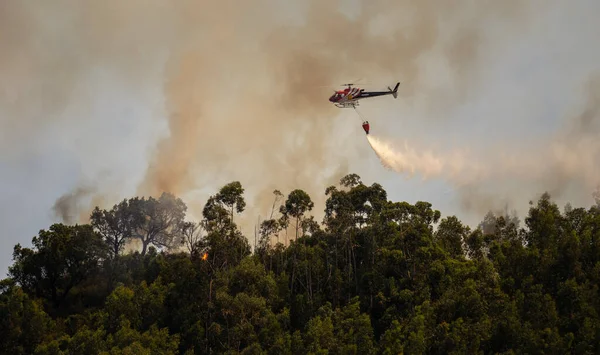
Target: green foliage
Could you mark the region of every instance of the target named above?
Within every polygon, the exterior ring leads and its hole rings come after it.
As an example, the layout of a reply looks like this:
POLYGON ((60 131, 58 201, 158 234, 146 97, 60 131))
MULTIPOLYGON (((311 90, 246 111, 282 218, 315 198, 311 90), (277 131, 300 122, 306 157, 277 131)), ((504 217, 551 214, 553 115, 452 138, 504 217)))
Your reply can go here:
POLYGON ((32 239, 33 249, 21 247, 18 243, 14 248, 13 257, 15 263, 9 269, 9 275, 30 294, 52 302, 53 307, 59 307, 75 287, 89 280, 101 270, 102 264, 108 254, 108 248, 99 235, 93 231, 90 225, 67 226, 62 224, 53 224, 48 231, 42 229, 38 235, 32 239))
POLYGON ((295 239, 297 240, 300 226, 301 228, 304 215, 314 207, 314 204, 309 195, 304 190, 296 189, 289 194, 287 199, 284 204, 280 208, 280 212, 282 215, 280 224, 286 226, 287 226, 291 218, 295 221, 295 239))
POLYGON ((319 224, 310 213, 316 206, 304 190, 294 189, 287 196, 275 189, 271 215, 258 226, 260 238, 252 254, 249 241, 236 224, 236 215, 246 211, 243 186, 234 180, 208 199, 200 221, 185 221, 187 206, 176 196, 166 193, 157 199, 136 197, 124 200, 108 210, 94 209, 88 226, 54 224, 34 237, 31 249, 16 245, 8 279, 0 281, 0 354, 189 354, 221 353, 232 354, 526 354, 560 353, 589 354, 600 352, 600 209, 597 204, 588 208, 565 206, 563 213, 546 193, 531 206, 522 223, 506 210, 487 213, 478 227, 472 230, 455 216, 444 216, 427 202, 391 202, 380 184, 365 185, 357 174, 350 174, 326 189, 325 219, 319 224), (123 252, 136 241, 141 241, 141 251, 123 252))

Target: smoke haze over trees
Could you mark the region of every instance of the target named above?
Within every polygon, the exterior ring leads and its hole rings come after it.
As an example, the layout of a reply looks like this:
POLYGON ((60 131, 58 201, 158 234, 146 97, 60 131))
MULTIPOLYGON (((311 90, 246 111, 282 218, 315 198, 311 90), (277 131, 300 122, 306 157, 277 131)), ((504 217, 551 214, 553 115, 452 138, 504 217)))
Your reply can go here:
POLYGON ((389 200, 386 191, 377 182, 366 186, 358 175, 350 174, 324 190, 325 208, 323 222, 315 220, 313 197, 301 189, 273 192, 272 214, 260 224, 256 236, 244 236, 236 222, 247 208, 244 187, 237 180, 224 185, 205 202, 202 220, 189 220, 186 215, 187 206, 174 194, 164 193, 159 198, 129 197, 107 209, 94 209, 89 224, 53 224, 33 238, 33 248, 15 245, 10 276, 0 282, 0 352, 10 354, 117 354, 126 353, 195 354, 218 353, 241 354, 329 354, 548 353, 590 354, 600 352, 600 307, 597 296, 600 277, 600 201, 589 207, 566 205, 562 211, 547 192, 530 204, 527 216, 521 221, 508 210, 498 214, 488 213, 479 228, 471 229, 454 216, 446 216, 426 201, 411 203, 389 200), (248 238, 258 237, 257 247, 251 248, 248 238))
MULTIPOLYGON (((131 195, 159 197, 164 190, 175 194, 188 204, 188 214, 200 217, 209 190, 236 178, 245 185, 250 208, 237 222, 250 232, 258 216, 268 213, 272 190, 301 188, 312 195, 318 213, 325 206, 319 189, 351 171, 361 171, 369 181, 378 180, 397 197, 419 185, 368 167, 376 161, 353 114, 332 108, 326 99, 339 84, 364 77, 361 85, 374 90, 401 81, 398 100, 378 100, 364 108, 374 134, 387 133, 383 139, 413 157, 429 156, 433 166, 408 162, 416 177, 430 174, 453 190, 455 212, 472 212, 478 218, 492 208, 524 206, 539 183, 557 198, 585 204, 590 186, 597 183, 598 173, 586 157, 597 156, 597 84, 592 79, 599 69, 600 53, 596 44, 598 1, 518 0, 485 2, 304 0, 200 1, 129 1, 107 0, 100 3, 61 0, 33 5, 19 0, 0 4, 0 128, 1 168, 3 223, 8 226, 5 251, 17 240, 24 242, 56 214, 64 223, 85 222, 96 205, 107 208, 115 201, 131 195), (471 174, 470 166, 476 166, 484 175, 471 174)), ((422 194, 434 195, 429 184, 422 194)))

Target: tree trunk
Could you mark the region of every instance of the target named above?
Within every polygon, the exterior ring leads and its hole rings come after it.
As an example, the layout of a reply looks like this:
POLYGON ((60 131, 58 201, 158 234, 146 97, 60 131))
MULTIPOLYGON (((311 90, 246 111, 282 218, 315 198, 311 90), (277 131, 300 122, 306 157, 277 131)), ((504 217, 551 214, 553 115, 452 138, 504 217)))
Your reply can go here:
POLYGON ((295 233, 295 241, 297 241, 298 233, 298 229, 299 219, 297 216, 296 220, 295 233))
POLYGON ((349 302, 352 296, 351 292, 352 274, 352 248, 351 250, 352 242, 352 235, 350 235, 350 239, 349 240, 350 242, 348 246, 348 255, 347 253, 348 261, 348 284, 347 288, 348 296, 348 302, 349 302))
POLYGON ((295 254, 294 252, 294 259, 292 269, 291 287, 291 295, 293 298, 294 294, 295 276, 296 263, 296 259, 295 254))
POLYGON ((107 292, 111 293, 109 292, 112 290, 114 282, 116 278, 117 264, 119 260, 116 256, 109 262, 109 273, 107 285, 107 292))
POLYGON ((113 254, 113 259, 116 259, 118 257, 119 253, 119 247, 120 245, 118 237, 115 237, 114 241, 113 250, 114 256, 113 254))
POLYGON ((148 244, 149 246, 150 242, 148 239, 142 239, 142 250, 141 255, 144 256, 146 255, 148 244))
MULTIPOLYGON (((334 308, 337 307, 338 300, 339 296, 339 292, 337 280, 337 272, 335 273, 334 284, 334 290, 335 294, 334 301, 334 308)), ((338 236, 335 236, 335 260, 334 271, 337 270, 338 266, 338 236)))
MULTIPOLYGON (((372 249, 371 270, 371 274, 373 275, 375 274, 375 270, 374 261, 376 250, 376 244, 375 233, 372 233, 372 249)), ((371 278, 370 297, 371 300, 370 303, 371 312, 373 308, 373 302, 374 284, 371 278)))
POLYGON ((308 253, 306 243, 306 239, 304 239, 304 243, 305 259, 305 269, 307 285, 307 289, 309 302, 312 306, 312 293, 310 292, 311 288, 310 281, 310 275, 308 259, 308 253))

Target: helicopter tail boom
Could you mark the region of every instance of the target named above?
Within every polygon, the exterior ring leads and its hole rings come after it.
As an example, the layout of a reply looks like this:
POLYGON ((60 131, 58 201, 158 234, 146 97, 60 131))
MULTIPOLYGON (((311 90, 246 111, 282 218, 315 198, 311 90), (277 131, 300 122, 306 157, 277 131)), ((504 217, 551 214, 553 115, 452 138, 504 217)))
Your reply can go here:
POLYGON ((396 100, 397 96, 397 91, 400 84, 400 82, 398 82, 395 86, 393 90, 389 87, 388 88, 392 94, 392 95, 396 100))

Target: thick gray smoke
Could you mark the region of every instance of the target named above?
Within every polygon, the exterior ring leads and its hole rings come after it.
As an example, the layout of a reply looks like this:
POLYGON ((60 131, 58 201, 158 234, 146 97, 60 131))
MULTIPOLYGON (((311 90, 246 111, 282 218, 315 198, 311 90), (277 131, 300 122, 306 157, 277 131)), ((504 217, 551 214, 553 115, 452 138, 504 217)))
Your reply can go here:
POLYGON ((80 208, 87 208, 87 206, 81 206, 81 200, 85 201, 84 198, 94 193, 93 187, 79 186, 76 189, 67 194, 62 195, 59 199, 57 199, 53 207, 53 210, 62 221, 69 224, 74 224, 78 222, 80 217, 80 208))
MULTIPOLYGON (((359 77, 383 87, 402 80, 397 103, 403 107, 422 107, 426 97, 428 112, 444 113, 468 102, 474 93, 491 83, 483 81, 495 43, 503 45, 527 32, 532 16, 543 16, 548 2, 518 1, 352 1, 190 1, 61 1, 51 2, 3 2, 0 6, 0 148, 26 157, 31 141, 51 142, 56 156, 62 151, 75 152, 85 181, 95 186, 95 194, 80 200, 82 186, 76 186, 58 199, 55 208, 62 217, 78 215, 85 222, 93 205, 105 201, 110 206, 125 195, 157 195, 166 190, 181 196, 197 216, 210 193, 229 181, 239 180, 248 191, 248 225, 255 223, 257 214, 266 214, 271 204, 273 188, 286 193, 295 188, 303 188, 315 199, 317 215, 322 208, 325 188, 350 171, 364 148, 364 140, 355 140, 347 125, 360 125, 337 116, 341 113, 326 102, 336 85, 359 77), (441 77, 427 70, 436 62, 443 63, 446 75, 441 77), (62 137, 59 145, 52 136, 62 137)), ((590 148, 593 142, 579 142, 577 132, 565 139, 568 149, 558 145, 540 156, 553 158, 551 168, 546 165, 530 172, 528 179, 541 178, 551 169, 564 173, 567 180, 574 176, 591 181, 596 177, 589 167, 580 173, 569 154, 590 148)), ((433 159, 444 167, 433 172, 457 185, 472 180, 468 159, 459 165, 433 159)), ((414 151, 415 171, 423 173, 422 151, 414 151)), ((477 196, 463 195, 466 207, 480 208, 477 196)), ((560 173, 546 183, 561 188, 560 173)), ((498 162, 491 159, 479 162, 487 169, 498 162)), ((509 170, 503 178, 510 178, 513 170, 509 170)), ((520 157, 515 165, 524 165, 520 157)))

